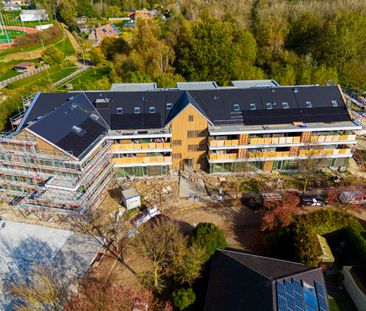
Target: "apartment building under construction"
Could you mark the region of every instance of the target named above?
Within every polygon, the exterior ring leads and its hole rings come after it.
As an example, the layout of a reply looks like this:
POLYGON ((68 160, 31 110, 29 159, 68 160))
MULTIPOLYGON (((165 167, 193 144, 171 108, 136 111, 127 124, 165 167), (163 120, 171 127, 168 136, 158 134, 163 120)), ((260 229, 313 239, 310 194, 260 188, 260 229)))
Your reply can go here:
POLYGON ((351 148, 357 143, 353 131, 360 129, 350 118, 341 90, 336 86, 295 86, 281 87, 272 82, 262 86, 238 81, 231 88, 220 88, 214 83, 182 83, 175 89, 156 89, 152 83, 148 90, 139 86, 123 88, 116 91, 97 91, 62 93, 40 93, 36 95, 16 130, 1 137, 0 152, 0 172, 1 194, 21 209, 49 211, 56 211, 61 213, 80 212, 102 201, 107 186, 115 174, 119 177, 168 174, 172 170, 178 170, 188 166, 213 173, 238 172, 246 170, 281 171, 304 169, 309 162, 320 167, 344 167, 352 155, 351 148))

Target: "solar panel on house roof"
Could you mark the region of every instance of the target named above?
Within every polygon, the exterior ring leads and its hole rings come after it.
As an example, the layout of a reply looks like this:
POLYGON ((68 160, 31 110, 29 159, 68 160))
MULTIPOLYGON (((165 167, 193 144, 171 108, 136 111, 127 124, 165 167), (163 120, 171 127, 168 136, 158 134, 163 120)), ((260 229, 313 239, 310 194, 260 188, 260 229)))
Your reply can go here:
POLYGON ((277 303, 277 307, 278 311, 328 311, 329 309, 326 300, 324 287, 319 283, 315 281, 315 288, 311 285, 305 282, 296 279, 290 278, 292 279, 280 280, 276 281, 277 303))

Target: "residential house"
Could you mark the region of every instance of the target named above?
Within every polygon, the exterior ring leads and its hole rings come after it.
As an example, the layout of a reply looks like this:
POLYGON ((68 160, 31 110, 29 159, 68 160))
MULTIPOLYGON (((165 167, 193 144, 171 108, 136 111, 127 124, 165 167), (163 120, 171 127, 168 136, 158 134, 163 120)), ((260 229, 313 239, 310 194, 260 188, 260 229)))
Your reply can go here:
POLYGON ((14 66, 14 70, 18 72, 27 72, 35 69, 35 64, 32 62, 21 62, 14 66))
POLYGON ((206 311, 248 310, 255 311, 266 311, 270 310, 277 311, 305 311, 309 310, 328 311, 329 307, 327 292, 323 274, 321 268, 311 268, 299 263, 228 250, 217 250, 213 257, 210 273, 204 309, 206 311))
POLYGON ((113 24, 111 23, 92 29, 89 35, 88 40, 95 46, 99 45, 103 40, 103 39, 108 37, 111 38, 116 38, 120 36, 122 32, 113 24))
POLYGON ((136 20, 140 18, 145 19, 155 18, 154 17, 158 16, 158 14, 157 10, 150 10, 144 9, 142 10, 132 10, 128 12, 128 14, 129 18, 133 21, 138 21, 136 20))

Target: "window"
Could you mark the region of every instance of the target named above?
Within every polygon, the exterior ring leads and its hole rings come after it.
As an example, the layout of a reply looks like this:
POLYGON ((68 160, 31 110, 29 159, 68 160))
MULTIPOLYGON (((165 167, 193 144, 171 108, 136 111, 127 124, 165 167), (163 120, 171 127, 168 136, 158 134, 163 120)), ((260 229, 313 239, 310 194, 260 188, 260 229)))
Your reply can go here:
POLYGON ((266 109, 271 110, 272 108, 272 103, 266 103, 266 109))
POLYGON ((72 126, 72 130, 76 132, 76 133, 80 133, 81 132, 81 128, 77 126, 73 125, 75 126, 72 126))
POLYGON ((306 101, 306 103, 305 103, 307 108, 312 108, 312 103, 310 101, 306 101))
POLYGON ((201 151, 205 151, 206 147, 205 149, 205 145, 199 144, 190 144, 192 145, 188 145, 188 151, 191 152, 201 151))
POLYGON ((123 114, 123 108, 119 107, 118 109, 117 107, 117 114, 120 114, 118 115, 123 114))
POLYGON ((336 100, 332 100, 331 102, 333 107, 337 107, 338 105, 338 104, 336 100))
POLYGON ((234 104, 233 107, 234 111, 240 111, 240 108, 238 104, 234 104))
POLYGON ((96 121, 99 120, 99 116, 95 115, 97 114, 92 114, 91 113, 90 118, 96 121))
POLYGON ((188 120, 189 122, 193 122, 194 118, 193 115, 189 115, 188 118, 188 120))
POLYGON ((282 102, 282 105, 283 109, 289 109, 289 105, 288 102, 282 102))
POLYGON ((172 153, 172 158, 175 159, 181 159, 182 158, 182 154, 180 153, 174 153, 173 155, 172 153))
POLYGON ((180 140, 173 140, 172 143, 173 146, 181 146, 182 145, 182 141, 180 140))
POLYGON ((155 108, 156 107, 153 106, 149 107, 149 113, 155 113, 155 108))
POLYGON ((166 103, 166 108, 167 110, 171 110, 173 106, 173 104, 171 103, 166 103))
POLYGON ((207 135, 207 131, 205 130, 197 130, 195 131, 187 131, 187 138, 193 138, 202 137, 206 137, 207 135))
POLYGON ((256 110, 256 104, 255 103, 251 103, 250 106, 250 110, 256 110))
POLYGON ((134 113, 137 114, 139 114, 141 110, 140 107, 135 107, 134 109, 134 113))

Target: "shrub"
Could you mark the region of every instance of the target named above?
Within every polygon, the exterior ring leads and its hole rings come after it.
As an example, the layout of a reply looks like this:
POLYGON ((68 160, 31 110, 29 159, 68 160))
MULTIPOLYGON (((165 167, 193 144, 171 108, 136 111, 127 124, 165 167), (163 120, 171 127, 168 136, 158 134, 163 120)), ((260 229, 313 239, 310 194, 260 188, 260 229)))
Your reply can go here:
POLYGON ((302 215, 296 220, 290 234, 293 234, 294 240, 295 252, 299 261, 311 266, 317 266, 319 262, 320 250, 316 234, 323 235, 342 229, 351 227, 357 222, 354 217, 346 212, 327 209, 323 209, 314 212, 302 215))
POLYGON ((184 310, 185 309, 194 303, 196 296, 192 288, 184 289, 185 288, 181 288, 174 291, 172 296, 174 305, 180 310, 184 310))
POLYGON ((47 63, 51 65, 55 64, 59 64, 63 61, 64 57, 64 55, 59 49, 52 45, 50 45, 46 47, 42 53, 42 59, 47 63))
POLYGON ((358 257, 362 262, 362 264, 366 264, 366 231, 359 222, 356 222, 350 226, 347 230, 347 235, 351 245, 358 257))
POLYGON ((199 247, 203 248, 206 252, 206 261, 214 254, 215 250, 219 248, 223 249, 227 247, 226 240, 224 234, 215 224, 209 223, 199 223, 195 229, 191 238, 191 244, 194 244, 199 247))

